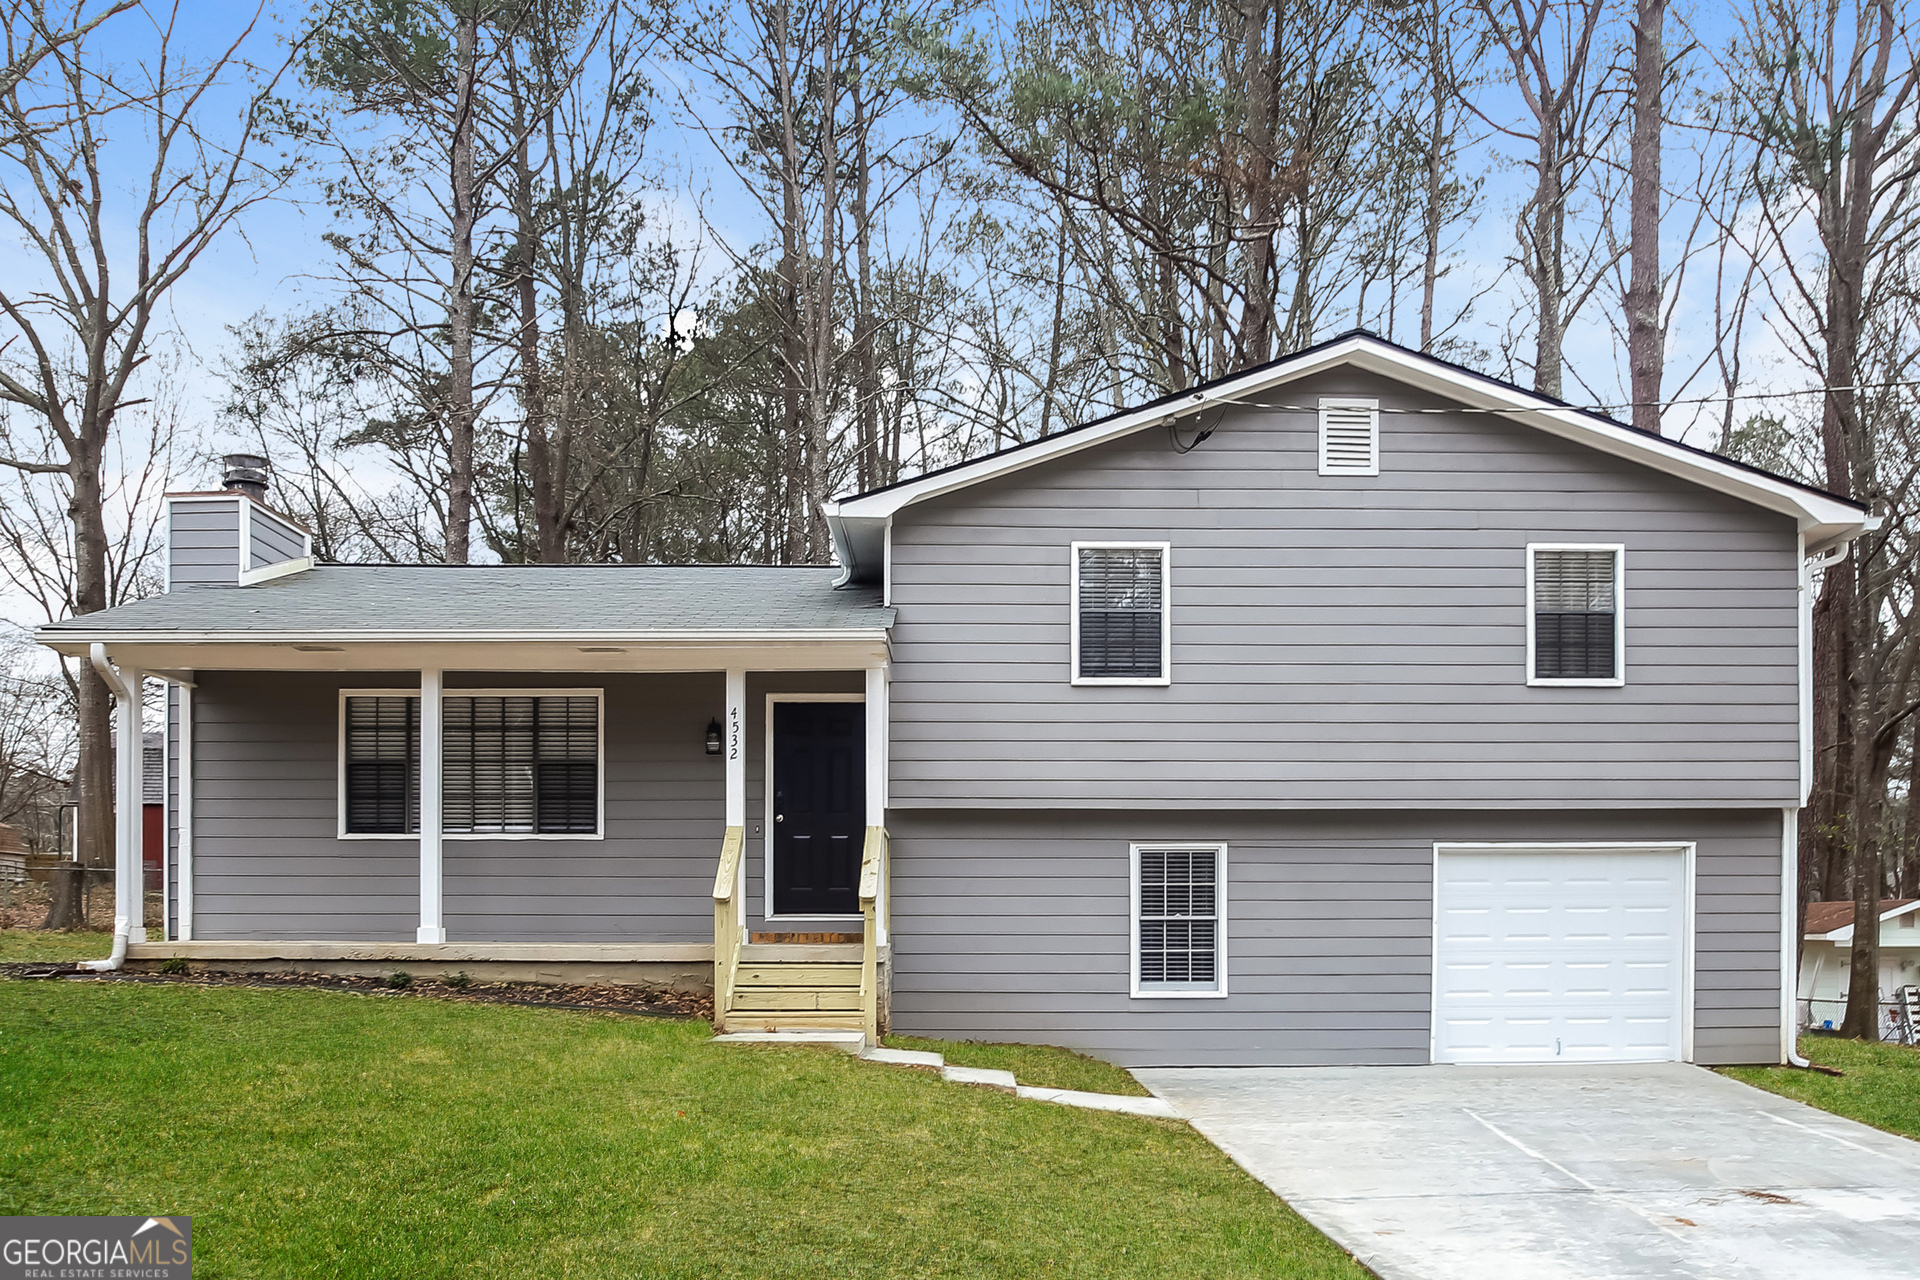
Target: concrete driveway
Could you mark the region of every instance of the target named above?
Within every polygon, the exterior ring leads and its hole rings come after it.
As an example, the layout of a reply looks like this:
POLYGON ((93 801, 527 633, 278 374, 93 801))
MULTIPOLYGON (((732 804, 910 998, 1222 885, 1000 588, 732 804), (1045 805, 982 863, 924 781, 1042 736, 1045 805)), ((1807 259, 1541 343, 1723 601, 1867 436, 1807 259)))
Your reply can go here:
POLYGON ((1600 1280, 1686 1277, 1701 1280, 1862 1280, 1920 1276, 1920 1145, 1688 1066, 1671 1064, 1615 1067, 1462 1067, 1319 1069, 1141 1069, 1134 1073, 1226 1153, 1386 1280, 1600 1280))

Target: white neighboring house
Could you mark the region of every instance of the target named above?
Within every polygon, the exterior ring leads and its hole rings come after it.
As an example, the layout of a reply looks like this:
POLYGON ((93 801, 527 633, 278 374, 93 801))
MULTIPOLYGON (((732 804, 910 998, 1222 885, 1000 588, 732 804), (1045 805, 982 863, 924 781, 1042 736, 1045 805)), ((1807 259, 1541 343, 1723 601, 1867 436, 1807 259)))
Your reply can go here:
MULTIPOLYGON (((1846 901, 1809 903, 1799 979, 1799 994, 1805 1026, 1830 1029, 1842 1022, 1850 982, 1850 955, 1854 929, 1854 903, 1846 901)), ((1890 899, 1882 901, 1879 996, 1890 1024, 1895 1016, 1890 1006, 1896 991, 1908 985, 1920 985, 1920 899, 1890 899)))

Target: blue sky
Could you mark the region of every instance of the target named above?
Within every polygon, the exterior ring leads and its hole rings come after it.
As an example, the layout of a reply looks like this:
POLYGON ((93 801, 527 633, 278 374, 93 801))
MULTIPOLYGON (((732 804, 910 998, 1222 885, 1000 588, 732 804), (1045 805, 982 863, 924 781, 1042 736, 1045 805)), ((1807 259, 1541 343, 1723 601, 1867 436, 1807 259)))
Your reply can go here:
MULTIPOLYGON (((240 233, 231 235, 176 288, 169 304, 172 327, 183 351, 181 374, 191 420, 220 443, 213 418, 220 393, 215 367, 228 343, 228 329, 257 312, 288 312, 322 301, 332 293, 323 275, 330 255, 320 239, 330 220, 312 188, 296 188, 286 198, 251 210, 240 233)), ((757 233, 749 220, 726 227, 726 210, 745 207, 745 201, 729 198, 731 179, 697 130, 682 127, 673 88, 684 77, 679 68, 657 63, 658 118, 648 148, 668 184, 660 214, 686 222, 697 201, 739 248, 757 233)), ((1468 255, 1449 285, 1456 297, 1487 288, 1473 336, 1489 346, 1502 321, 1528 304, 1519 279, 1510 272, 1498 284, 1524 175, 1496 159, 1494 146, 1482 146, 1469 157, 1468 167, 1484 174, 1487 182, 1481 217, 1468 243, 1487 247, 1480 256, 1468 255)), ((1594 384, 1591 398, 1569 377, 1569 399, 1610 401, 1622 398, 1612 337, 1604 323, 1609 300, 1603 291, 1569 337, 1570 362, 1594 384)), ((185 27, 186 38, 209 52, 239 31, 255 12, 253 5, 227 0, 198 0, 185 27)), ((1699 319, 1712 304, 1695 279, 1677 312, 1670 369, 1684 369, 1701 356, 1699 319)), ((1672 17, 1669 42, 1693 34, 1716 44, 1731 30, 1731 8, 1705 4, 1672 17)), ((136 59, 151 49, 153 34, 136 15, 109 22, 99 38, 100 47, 119 58, 136 59)), ((251 49, 256 62, 278 61, 277 42, 306 11, 303 5, 282 3, 265 15, 251 49)), ((1804 375, 1775 353, 1773 370, 1761 376, 1769 385, 1805 385, 1804 375)), ((1686 140, 1677 137, 1668 161, 1670 179, 1684 169, 1686 140)), ((237 112, 243 95, 234 88, 212 102, 213 111, 237 112)), ((1485 98, 1490 114, 1502 114, 1502 93, 1492 89, 1485 98)))

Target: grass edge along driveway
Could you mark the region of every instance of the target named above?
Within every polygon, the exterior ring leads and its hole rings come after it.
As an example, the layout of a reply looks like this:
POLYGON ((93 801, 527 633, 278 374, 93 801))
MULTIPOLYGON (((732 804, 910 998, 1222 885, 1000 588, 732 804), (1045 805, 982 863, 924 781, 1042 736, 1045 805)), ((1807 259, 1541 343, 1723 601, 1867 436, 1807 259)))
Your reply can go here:
POLYGON ((1871 1044, 1829 1036, 1802 1035, 1799 1045, 1802 1057, 1845 1073, 1838 1077, 1800 1069, 1780 1067, 1722 1067, 1722 1073, 1740 1081, 1901 1136, 1920 1140, 1920 1049, 1893 1044, 1871 1044))
POLYGON ((178 1213, 195 1217, 196 1276, 1055 1276, 1364 1277, 1364 1270, 1185 1125, 1039 1104, 828 1051, 711 1045, 706 1024, 343 993, 62 980, 0 983, 0 1213, 178 1213))

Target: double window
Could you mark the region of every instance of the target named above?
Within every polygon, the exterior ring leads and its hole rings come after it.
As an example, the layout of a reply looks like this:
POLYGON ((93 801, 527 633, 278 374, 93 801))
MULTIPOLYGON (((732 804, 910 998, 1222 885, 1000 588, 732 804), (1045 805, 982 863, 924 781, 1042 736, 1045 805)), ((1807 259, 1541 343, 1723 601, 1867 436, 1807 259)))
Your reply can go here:
POLYGON ((1132 846, 1133 896, 1132 995, 1137 996, 1222 996, 1226 995, 1224 917, 1226 847, 1219 844, 1137 844, 1132 846))
POLYGON ((1164 685, 1169 683, 1168 574, 1169 546, 1165 543, 1079 543, 1073 543, 1071 640, 1072 682, 1078 684, 1164 685))
POLYGON ((1528 682, 1537 685, 1619 686, 1624 683, 1624 547, 1615 545, 1530 544, 1528 550, 1528 682))
MULTIPOLYGON (((458 693, 442 697, 442 831, 451 835, 596 835, 600 824, 600 699, 596 692, 540 693, 458 693)), ((411 835, 419 832, 420 698, 409 694, 349 694, 343 697, 343 832, 350 835, 411 835)))

